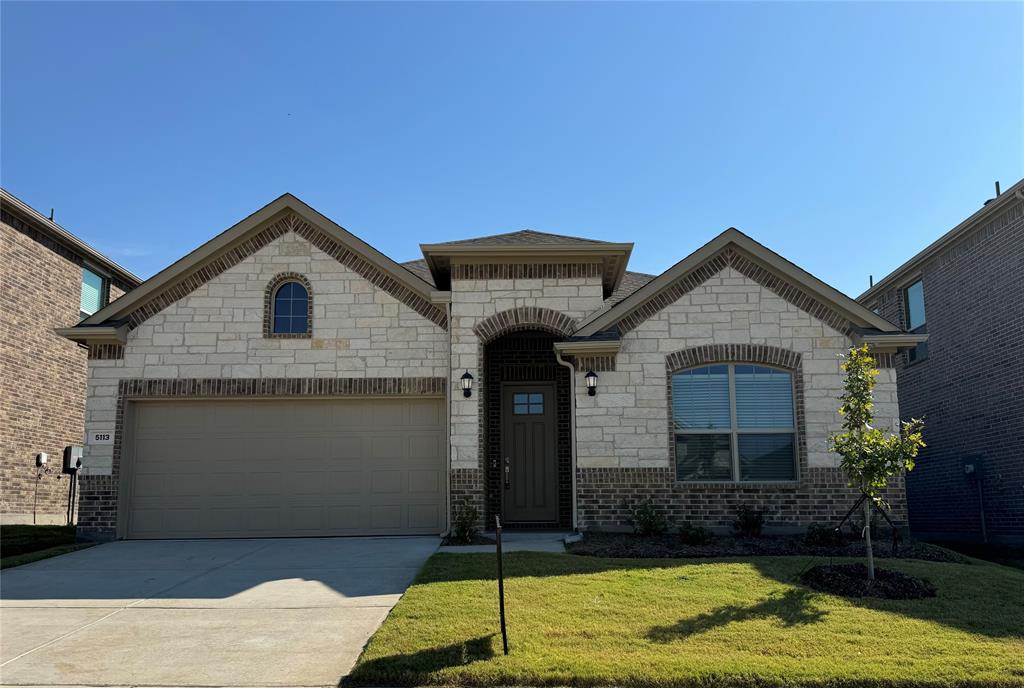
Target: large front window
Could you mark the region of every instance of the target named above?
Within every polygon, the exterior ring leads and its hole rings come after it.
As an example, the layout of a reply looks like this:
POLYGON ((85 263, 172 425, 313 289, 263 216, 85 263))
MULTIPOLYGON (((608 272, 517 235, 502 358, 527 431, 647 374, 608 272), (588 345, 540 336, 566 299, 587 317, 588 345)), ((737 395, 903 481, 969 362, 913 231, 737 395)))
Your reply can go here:
POLYGON ((681 481, 738 481, 755 482, 796 480, 796 433, 792 373, 771 367, 748 364, 716 364, 674 373, 671 378, 671 402, 677 479, 681 481))

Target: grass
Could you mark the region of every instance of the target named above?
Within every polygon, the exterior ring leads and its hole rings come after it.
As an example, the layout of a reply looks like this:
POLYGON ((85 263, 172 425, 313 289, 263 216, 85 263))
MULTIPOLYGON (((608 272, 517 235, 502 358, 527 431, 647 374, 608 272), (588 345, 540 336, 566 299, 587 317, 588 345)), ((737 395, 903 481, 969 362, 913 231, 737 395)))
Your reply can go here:
POLYGON ((965 564, 886 559, 883 565, 930 580, 938 590, 938 597, 922 600, 846 599, 812 591, 794 582, 803 569, 817 561, 806 557, 757 557, 740 560, 652 560, 606 559, 542 553, 506 554, 506 593, 511 655, 501 656, 493 554, 438 554, 430 559, 414 583, 367 646, 349 680, 354 685, 561 686, 689 687, 732 686, 860 686, 1024 686, 1024 573, 981 562, 965 564))
POLYGON ((92 546, 97 543, 73 543, 16 555, 0 558, 0 569, 5 569, 18 566, 84 549, 92 546))
POLYGON ((87 547, 92 543, 75 543, 75 526, 35 525, 0 525, 0 570, 63 554, 87 547))

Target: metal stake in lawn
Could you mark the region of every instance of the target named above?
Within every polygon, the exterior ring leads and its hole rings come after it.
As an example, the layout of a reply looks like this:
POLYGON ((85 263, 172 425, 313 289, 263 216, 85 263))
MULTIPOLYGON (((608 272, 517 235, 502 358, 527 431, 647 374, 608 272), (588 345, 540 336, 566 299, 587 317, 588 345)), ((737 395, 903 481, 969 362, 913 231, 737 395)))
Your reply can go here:
POLYGON ((506 627, 503 572, 502 559, 502 528, 499 515, 495 515, 496 527, 496 545, 499 603, 500 623, 502 638, 504 655, 509 655, 509 647, 506 627))

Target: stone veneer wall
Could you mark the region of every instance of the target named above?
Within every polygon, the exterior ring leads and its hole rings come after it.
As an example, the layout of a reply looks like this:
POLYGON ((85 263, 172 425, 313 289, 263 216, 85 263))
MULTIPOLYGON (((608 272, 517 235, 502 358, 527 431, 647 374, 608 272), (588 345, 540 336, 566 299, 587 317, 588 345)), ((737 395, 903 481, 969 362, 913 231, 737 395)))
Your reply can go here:
MULTIPOLYGON (((624 334, 614 369, 600 373, 598 394, 592 398, 585 393, 582 368, 577 373, 577 472, 580 527, 625 527, 623 501, 652 498, 677 518, 711 526, 724 525, 740 502, 765 510, 770 525, 805 526, 812 521, 826 521, 845 512, 854 497, 838 468, 838 457, 827 450, 827 437, 842 426, 837 410, 843 379, 839 359, 852 343, 849 338, 728 265, 624 334), (669 448, 668 375, 665 357, 688 348, 730 344, 764 345, 799 354, 803 393, 803 420, 798 429, 807 456, 796 484, 682 483, 675 481, 674 460, 669 448)), ((884 367, 879 375, 875 398, 878 426, 894 430, 898 417, 894 369, 884 367)), ((901 482, 891 490, 896 520, 907 520, 901 482)))
MULTIPOLYGON (((97 347, 90 356, 86 430, 116 432, 119 385, 125 380, 234 379, 338 380, 374 378, 448 379, 448 332, 299 235, 287 231, 132 329, 124 347, 97 347), (314 294, 311 338, 266 338, 263 331, 267 284, 281 273, 295 273, 307 279, 314 294)), ((82 477, 82 525, 88 528, 90 518, 102 522, 116 505, 116 477, 113 473, 115 445, 85 446, 82 477)))
MULTIPOLYGON (((89 431, 113 431, 118 380, 126 378, 278 378, 447 377, 447 332, 293 232, 285 234, 130 330, 121 358, 95 358, 90 361, 89 397, 86 424, 89 431), (270 338, 263 336, 266 285, 282 273, 297 273, 309 281, 314 294, 311 338, 270 338)), ((105 475, 111 471, 111 446, 86 447, 84 462, 87 475, 105 475)))
POLYGON ((456 264, 452 266, 451 297, 452 320, 450 329, 453 390, 459 388, 459 378, 468 369, 475 377, 474 392, 468 399, 457 393, 452 396, 451 422, 452 498, 453 511, 457 511, 463 499, 468 498, 481 514, 485 514, 485 492, 483 430, 484 417, 482 403, 488 392, 488 382, 483 360, 484 344, 509 331, 536 329, 564 336, 570 324, 603 307, 602 279, 598 262, 567 265, 489 266, 456 264))

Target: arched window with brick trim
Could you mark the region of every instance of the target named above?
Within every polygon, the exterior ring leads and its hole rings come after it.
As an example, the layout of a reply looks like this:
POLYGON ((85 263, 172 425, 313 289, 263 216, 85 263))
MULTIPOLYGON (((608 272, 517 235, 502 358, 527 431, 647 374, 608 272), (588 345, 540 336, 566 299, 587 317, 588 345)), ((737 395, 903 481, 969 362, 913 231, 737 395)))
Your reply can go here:
POLYGON ((303 276, 296 273, 282 273, 268 283, 265 296, 264 329, 264 336, 271 338, 303 338, 312 336, 312 291, 308 280, 303 276))

